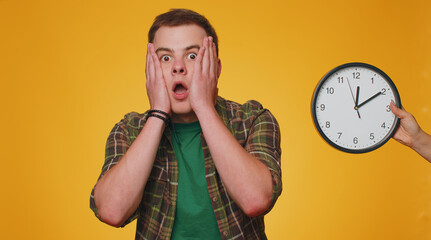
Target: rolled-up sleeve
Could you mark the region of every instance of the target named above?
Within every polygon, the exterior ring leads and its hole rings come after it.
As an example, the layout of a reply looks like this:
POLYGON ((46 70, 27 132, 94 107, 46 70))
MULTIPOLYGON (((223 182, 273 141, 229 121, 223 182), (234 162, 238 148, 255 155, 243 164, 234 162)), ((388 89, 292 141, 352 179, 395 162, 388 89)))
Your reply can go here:
MULTIPOLYGON (((128 131, 126 125, 127 127, 127 114, 124 119, 123 119, 118 123, 114 126, 109 134, 106 144, 105 151, 105 159, 100 176, 99 176, 98 180, 104 176, 107 172, 115 166, 126 152, 131 144, 128 131)), ((94 186, 91 193, 90 200, 90 207, 93 211, 95 213, 96 217, 100 219, 95 203, 94 196, 94 192, 95 186, 94 186)))
POLYGON ((280 159, 281 155, 280 140, 280 131, 279 126, 274 116, 265 108, 262 113, 254 120, 249 132, 245 148, 248 152, 267 166, 271 174, 273 186, 271 204, 269 208, 266 212, 270 211, 274 205, 282 190, 281 171, 280 159))

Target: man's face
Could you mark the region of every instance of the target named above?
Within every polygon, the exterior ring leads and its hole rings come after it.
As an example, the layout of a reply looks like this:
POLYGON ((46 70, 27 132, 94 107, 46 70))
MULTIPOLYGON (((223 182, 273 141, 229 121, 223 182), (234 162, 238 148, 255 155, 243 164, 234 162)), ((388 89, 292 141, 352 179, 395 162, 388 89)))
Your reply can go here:
POLYGON ((203 40, 207 35, 204 29, 197 25, 191 24, 193 25, 184 25, 172 27, 163 26, 156 31, 153 43, 157 54, 159 58, 163 74, 168 91, 174 120, 177 116, 188 121, 197 121, 196 117, 193 112, 188 98, 190 85, 193 73, 195 61, 200 47, 202 46, 203 40))

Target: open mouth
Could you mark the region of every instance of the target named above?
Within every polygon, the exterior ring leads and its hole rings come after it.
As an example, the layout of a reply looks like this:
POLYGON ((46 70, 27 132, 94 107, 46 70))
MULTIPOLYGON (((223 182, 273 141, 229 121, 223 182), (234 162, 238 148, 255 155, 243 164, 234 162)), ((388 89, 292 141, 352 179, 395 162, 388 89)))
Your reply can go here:
POLYGON ((179 100, 184 99, 186 97, 188 89, 186 85, 185 86, 182 82, 178 82, 174 84, 173 89, 174 97, 178 99, 179 100))
POLYGON ((179 84, 176 84, 173 91, 177 94, 182 94, 186 92, 187 90, 187 88, 181 83, 177 83, 179 84))

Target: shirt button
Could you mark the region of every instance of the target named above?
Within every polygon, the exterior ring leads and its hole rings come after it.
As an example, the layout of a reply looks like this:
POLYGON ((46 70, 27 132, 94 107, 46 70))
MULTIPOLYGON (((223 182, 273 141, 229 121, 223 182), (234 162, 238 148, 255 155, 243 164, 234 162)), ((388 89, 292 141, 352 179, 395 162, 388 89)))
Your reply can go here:
POLYGON ((214 202, 215 202, 219 199, 217 197, 213 197, 212 200, 214 202))

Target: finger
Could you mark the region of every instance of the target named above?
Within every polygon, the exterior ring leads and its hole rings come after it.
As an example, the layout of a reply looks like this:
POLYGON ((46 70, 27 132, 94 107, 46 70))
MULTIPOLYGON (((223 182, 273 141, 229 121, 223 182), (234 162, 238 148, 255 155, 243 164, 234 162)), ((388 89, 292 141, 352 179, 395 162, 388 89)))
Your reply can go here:
POLYGON ((211 48, 209 44, 209 39, 210 38, 206 37, 204 39, 204 46, 206 49, 206 50, 203 57, 202 68, 202 73, 205 75, 207 75, 209 70, 210 64, 210 54, 211 48))
POLYGON ((221 61, 217 56, 217 60, 216 62, 217 66, 216 71, 216 78, 217 84, 221 73, 221 61))
POLYGON ((161 67, 160 62, 156 53, 154 52, 152 53, 152 57, 154 64, 155 78, 156 80, 163 79, 163 75, 161 67))
POLYGON ((213 40, 211 42, 211 64, 212 62, 211 71, 211 79, 214 79, 216 83, 217 81, 218 83, 218 66, 219 60, 217 54, 216 46, 213 40))
POLYGON ((202 68, 202 63, 204 54, 206 50, 207 49, 203 46, 199 48, 198 54, 195 62, 194 69, 194 74, 200 72, 202 68))
POLYGON ((393 114, 399 118, 403 119, 403 118, 407 117, 408 113, 403 109, 398 108, 392 100, 391 99, 390 108, 393 114))
POLYGON ((154 62, 153 53, 151 52, 155 51, 153 49, 153 45, 151 44, 149 48, 149 62, 148 67, 149 65, 149 71, 148 69, 150 81, 155 79, 155 75, 154 62))
MULTIPOLYGON (((157 81, 163 80, 163 73, 161 67, 160 61, 157 54, 156 54, 154 49, 154 45, 153 44, 152 51, 152 58, 154 66, 154 79, 157 81)), ((164 80, 163 83, 164 84, 165 84, 164 80)))
POLYGON ((147 79, 148 79, 149 75, 147 74, 149 74, 148 69, 149 71, 148 67, 149 68, 150 55, 149 51, 151 43, 150 45, 150 42, 147 46, 146 62, 146 66, 145 71, 147 79))
POLYGON ((211 52, 213 52, 214 66, 214 73, 217 78, 218 73, 217 75, 218 71, 218 58, 217 53, 216 46, 214 42, 212 42, 213 47, 213 51, 211 52))
POLYGON ((212 37, 208 37, 208 42, 209 58, 209 65, 211 73, 214 67, 214 55, 213 50, 214 52, 213 45, 213 39, 212 37))

